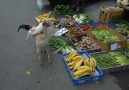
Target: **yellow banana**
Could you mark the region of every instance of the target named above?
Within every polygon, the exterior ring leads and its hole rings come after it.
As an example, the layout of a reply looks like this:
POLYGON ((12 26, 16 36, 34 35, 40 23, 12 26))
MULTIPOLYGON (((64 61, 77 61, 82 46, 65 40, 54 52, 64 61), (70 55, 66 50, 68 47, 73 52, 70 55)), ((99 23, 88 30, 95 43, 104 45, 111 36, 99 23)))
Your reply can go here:
POLYGON ((68 63, 68 66, 71 66, 74 62, 75 61, 68 63))
POLYGON ((91 73, 90 72, 86 72, 81 75, 76 78, 78 78, 85 77, 83 76, 91 75, 91 73))
POLYGON ((75 76, 79 76, 85 72, 92 72, 92 69, 90 67, 86 66, 87 67, 81 70, 76 71, 72 74, 75 76))
POLYGON ((77 70, 81 70, 87 68, 87 66, 81 66, 77 68, 77 70))
POLYGON ((75 51, 71 52, 67 57, 68 58, 74 54, 79 54, 75 51))
POLYGON ((71 71, 74 67, 75 66, 70 66, 71 71))
POLYGON ((79 60, 73 61, 74 63, 71 64, 74 66, 81 60, 77 59, 79 60))
POLYGON ((91 61, 87 60, 86 61, 87 66, 90 66, 90 62, 91 61))
POLYGON ((83 60, 83 57, 80 55, 75 56, 72 60, 73 60, 73 61, 78 59, 83 60))
POLYGON ((76 53, 75 53, 70 56, 66 58, 67 63, 68 62, 71 62, 72 58, 76 56, 78 54, 76 53))
POLYGON ((91 61, 91 66, 93 73, 95 70, 95 66, 93 60, 91 58, 90 63, 91 61))
POLYGON ((83 61, 84 60, 80 60, 75 66, 73 70, 75 70, 73 71, 77 70, 78 67, 80 67, 83 61))
POLYGON ((96 65, 96 61, 93 57, 92 60, 94 63, 94 67, 96 67, 97 63, 96 65))

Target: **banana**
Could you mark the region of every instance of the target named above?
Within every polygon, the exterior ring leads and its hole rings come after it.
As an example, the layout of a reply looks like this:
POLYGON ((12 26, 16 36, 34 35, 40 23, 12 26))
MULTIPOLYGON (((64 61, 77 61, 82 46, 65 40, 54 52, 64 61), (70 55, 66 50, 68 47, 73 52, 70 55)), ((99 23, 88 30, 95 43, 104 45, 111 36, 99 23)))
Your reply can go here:
POLYGON ((83 57, 80 55, 75 56, 72 60, 73 60, 73 61, 77 59, 83 60, 83 57))
POLYGON ((71 57, 66 58, 67 63, 68 62, 71 62, 72 58, 73 58, 77 55, 79 54, 75 53, 70 56, 71 57))
POLYGON ((87 66, 87 62, 85 58, 84 62, 84 66, 87 66))
POLYGON ((93 60, 91 59, 90 61, 92 65, 92 70, 94 73, 95 69, 95 64, 93 60))
POLYGON ((86 66, 84 67, 87 67, 81 70, 76 71, 72 74, 75 76, 79 76, 86 72, 90 72, 91 74, 92 70, 90 67, 86 66))
POLYGON ((79 59, 75 61, 73 61, 75 62, 71 64, 74 66, 76 66, 76 64, 81 60, 79 59))
POLYGON ((90 61, 88 60, 86 60, 86 65, 89 66, 90 66, 90 61))
POLYGON ((74 67, 75 66, 70 66, 71 71, 74 67))
POLYGON ((89 63, 89 67, 93 68, 92 67, 92 60, 90 58, 89 63))
POLYGON ((68 63, 68 66, 72 66, 75 61, 68 63))
POLYGON ((94 63, 94 67, 96 67, 97 66, 96 61, 93 57, 92 60, 94 63))
POLYGON ((81 75, 76 78, 78 78, 85 77, 83 76, 91 75, 91 73, 90 72, 86 72, 81 75))
POLYGON ((83 62, 83 60, 80 60, 75 66, 73 70, 75 70, 73 71, 77 70, 78 66, 79 68, 83 62))
POLYGON ((74 54, 77 53, 75 54, 79 54, 75 51, 71 52, 67 57, 68 58, 74 54))
POLYGON ((81 66, 77 68, 77 72, 79 70, 86 69, 88 67, 86 66, 81 66))

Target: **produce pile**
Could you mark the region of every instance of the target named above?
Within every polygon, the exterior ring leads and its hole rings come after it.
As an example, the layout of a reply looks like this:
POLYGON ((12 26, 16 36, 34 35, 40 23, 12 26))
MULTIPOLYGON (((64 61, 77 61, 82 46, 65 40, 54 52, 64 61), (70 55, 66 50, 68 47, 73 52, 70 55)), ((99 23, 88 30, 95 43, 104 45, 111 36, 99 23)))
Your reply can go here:
POLYGON ((66 34, 69 36, 73 36, 82 35, 83 33, 79 28, 75 26, 70 26, 72 27, 67 27, 68 32, 66 34))
POLYGON ((55 36, 57 37, 53 37, 49 39, 48 44, 51 50, 52 50, 56 52, 65 53, 69 52, 74 51, 74 49, 70 41, 66 38, 62 36, 55 36))
MULTIPOLYGON (((48 17, 48 13, 44 13, 46 14, 38 15, 36 18, 41 21, 48 17)), ((55 21, 56 19, 53 17, 51 16, 49 17, 51 21, 55 21)))
POLYGON ((114 29, 119 33, 126 37, 128 40, 129 38, 129 36, 127 32, 126 31, 119 28, 114 29))
POLYGON ((62 14, 71 15, 73 11, 72 9, 73 8, 68 5, 58 5, 56 6, 55 6, 53 10, 55 13, 56 14, 60 14, 58 15, 62 14))
POLYGON ((107 30, 102 30, 100 31, 91 31, 92 34, 100 41, 104 43, 109 43, 121 41, 118 37, 113 35, 112 33, 107 30))
POLYGON ((89 24, 84 25, 86 24, 83 24, 79 26, 84 32, 88 32, 86 31, 90 30, 95 28, 91 25, 89 24))
POLYGON ((73 16, 68 15, 65 15, 65 17, 57 20, 56 22, 55 20, 55 24, 57 28, 65 27, 69 27, 73 26, 76 22, 72 17, 73 16))
POLYGON ((89 18, 89 16, 85 14, 80 14, 78 15, 74 15, 73 17, 77 23, 78 22, 80 24, 88 23, 94 21, 90 19, 92 18, 89 18))
POLYGON ((125 65, 129 64, 129 59, 124 53, 117 51, 112 51, 114 52, 105 53, 93 54, 92 57, 95 58, 96 61, 98 66, 101 66, 99 67, 103 69, 104 68, 108 68, 113 67, 119 65, 125 65))
POLYGON ((122 23, 116 23, 115 25, 119 28, 126 30, 129 30, 129 25, 126 24, 121 22, 122 23))
POLYGON ((79 54, 75 51, 74 51, 70 53, 69 53, 67 57, 66 58, 67 63, 73 74, 73 77, 77 79, 80 78, 85 77, 90 75, 94 75, 92 74, 94 73, 96 69, 95 70, 96 66, 96 60, 94 58, 90 58, 90 59, 86 57, 84 57, 79 54))
POLYGON ((96 49, 100 49, 100 48, 91 38, 91 37, 85 35, 77 38, 71 38, 72 41, 77 50, 85 50, 96 49))

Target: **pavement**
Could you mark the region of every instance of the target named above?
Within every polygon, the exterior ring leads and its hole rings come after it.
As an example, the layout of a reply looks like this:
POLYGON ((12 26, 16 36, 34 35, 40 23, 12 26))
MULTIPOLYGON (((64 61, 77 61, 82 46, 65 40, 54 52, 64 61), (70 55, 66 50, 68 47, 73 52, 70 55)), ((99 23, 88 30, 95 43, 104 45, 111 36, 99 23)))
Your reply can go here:
MULTIPOLYGON (((48 12, 50 10, 49 5, 45 5, 43 10, 39 10, 37 7, 36 0, 13 0, 9 1, 5 0, 1 0, 0 3, 0 90, 129 90, 129 78, 128 76, 129 70, 108 74, 104 74, 103 80, 98 82, 89 83, 77 86, 73 85, 67 72, 65 66, 62 61, 61 56, 61 54, 55 54, 51 52, 51 56, 52 64, 49 65, 48 63, 46 54, 44 52, 43 55, 44 64, 41 68, 36 51, 35 42, 34 38, 33 38, 26 40, 27 32, 28 31, 21 30, 19 34, 17 31, 19 25, 24 24, 36 25, 37 23, 34 19, 34 17, 40 14, 48 12)), ((99 7, 102 5, 114 5, 115 1, 111 2, 110 0, 108 1, 99 1, 95 3, 91 3, 86 5, 85 12, 86 12, 92 15, 97 18, 99 14, 99 7)))

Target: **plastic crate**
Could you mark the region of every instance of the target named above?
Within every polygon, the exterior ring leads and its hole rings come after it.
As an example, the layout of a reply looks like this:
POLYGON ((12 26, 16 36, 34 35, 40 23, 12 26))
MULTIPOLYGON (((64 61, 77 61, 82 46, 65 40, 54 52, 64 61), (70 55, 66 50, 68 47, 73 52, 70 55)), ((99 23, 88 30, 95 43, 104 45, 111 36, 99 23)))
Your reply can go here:
POLYGON ((96 28, 102 26, 108 26, 110 28, 115 29, 116 27, 109 23, 105 22, 94 22, 93 24, 96 28))
MULTIPOLYGON (((64 53, 66 54, 62 54, 62 59, 65 65, 70 77, 73 84, 76 85, 87 83, 93 82, 98 80, 102 80, 103 76, 103 72, 101 70, 97 65, 96 69, 96 72, 94 73, 98 75, 95 75, 82 78, 76 79, 74 78, 72 72, 67 64, 66 60, 66 56, 70 53, 64 53)), ((89 58, 89 56, 87 52, 85 51, 78 51, 78 54, 83 55, 81 56, 89 58)))
POLYGON ((81 24, 76 26, 79 28, 85 33, 89 30, 95 29, 97 27, 92 23, 89 23, 85 24, 81 24), (80 27, 81 25, 88 26, 92 26, 94 28, 90 29, 87 28, 87 31, 85 31, 80 27))
MULTIPOLYGON (((105 73, 117 72, 120 71, 129 69, 129 65, 118 65, 117 66, 106 68, 101 69, 103 68, 100 69, 105 73)), ((127 57, 128 59, 129 57, 124 51, 120 50, 113 50, 111 51, 105 51, 92 53, 89 54, 90 57, 94 56, 96 54, 104 54, 115 51, 118 51, 125 54, 127 57)))

